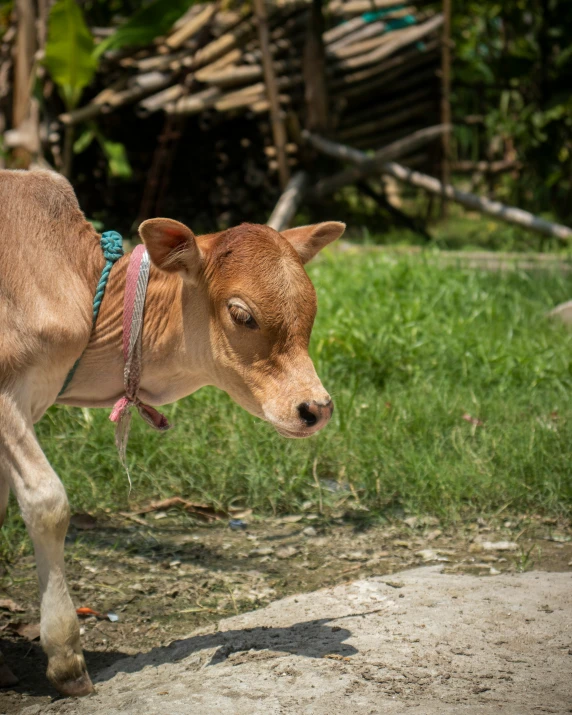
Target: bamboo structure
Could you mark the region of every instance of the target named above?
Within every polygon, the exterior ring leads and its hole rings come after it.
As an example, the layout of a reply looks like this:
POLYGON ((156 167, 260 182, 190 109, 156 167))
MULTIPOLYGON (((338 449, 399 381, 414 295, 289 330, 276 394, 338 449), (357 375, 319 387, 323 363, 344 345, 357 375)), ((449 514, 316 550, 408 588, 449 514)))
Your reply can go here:
MULTIPOLYGON (((289 178, 304 170, 308 186, 311 174, 318 174, 317 186, 327 186, 332 177, 320 179, 325 170, 305 148, 300 129, 305 128, 336 141, 351 142, 356 149, 387 147, 429 128, 428 138, 415 154, 416 167, 431 172, 440 161, 440 134, 431 133, 440 122, 440 54, 444 16, 423 0, 400 3, 395 0, 258 0, 235 11, 222 9, 223 3, 207 1, 192 5, 169 31, 146 46, 104 52, 94 83, 84 91, 82 105, 66 113, 50 83, 45 83, 42 108, 45 112, 42 153, 55 165, 61 167, 62 137, 81 134, 80 124, 96 121, 103 136, 124 143, 127 156, 146 155, 146 165, 137 169, 139 195, 147 197, 134 211, 142 216, 158 204, 153 192, 168 197, 166 165, 178 168, 179 157, 185 157, 186 167, 205 166, 205 175, 192 189, 196 211, 211 212, 225 224, 230 220, 267 216, 280 191, 289 186, 289 178), (118 128, 134 126, 123 134, 118 128)), ((11 63, 0 61, 0 106, 2 102, 2 71, 14 72, 11 63)), ((109 35, 110 27, 93 33, 97 42, 109 35)), ((16 55, 12 46, 7 54, 0 57, 16 55)), ((9 92, 5 104, 13 103, 9 92)), ((31 0, 18 0, 23 6, 31 0)))

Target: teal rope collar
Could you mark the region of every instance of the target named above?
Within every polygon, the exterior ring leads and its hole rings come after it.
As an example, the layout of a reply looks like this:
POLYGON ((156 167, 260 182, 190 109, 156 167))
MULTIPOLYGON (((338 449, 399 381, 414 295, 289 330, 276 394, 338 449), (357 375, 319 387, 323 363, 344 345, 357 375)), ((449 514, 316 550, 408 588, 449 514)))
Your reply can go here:
MULTIPOLYGON (((111 270, 113 266, 124 254, 122 242, 122 237, 117 231, 108 231, 101 234, 100 244, 106 262, 101 274, 94 297, 93 305, 92 331, 95 326, 111 270)), ((58 395, 58 397, 64 393, 71 382, 83 355, 83 353, 78 358, 72 367, 67 376, 63 386, 58 395)))

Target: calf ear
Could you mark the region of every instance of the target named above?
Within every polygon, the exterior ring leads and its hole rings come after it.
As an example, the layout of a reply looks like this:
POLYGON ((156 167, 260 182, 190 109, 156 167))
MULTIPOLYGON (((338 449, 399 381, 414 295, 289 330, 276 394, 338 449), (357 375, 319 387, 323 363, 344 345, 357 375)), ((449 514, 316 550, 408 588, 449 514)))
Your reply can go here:
POLYGON ((145 220, 139 227, 139 233, 146 247, 153 264, 162 270, 168 272, 179 272, 188 278, 196 277, 202 263, 202 256, 193 233, 187 226, 175 220, 163 218, 145 220))
POLYGON ((301 260, 304 264, 310 260, 323 248, 327 245, 340 237, 344 232, 346 225, 340 222, 331 221, 312 225, 289 229, 282 231, 282 236, 288 240, 297 252, 301 260))

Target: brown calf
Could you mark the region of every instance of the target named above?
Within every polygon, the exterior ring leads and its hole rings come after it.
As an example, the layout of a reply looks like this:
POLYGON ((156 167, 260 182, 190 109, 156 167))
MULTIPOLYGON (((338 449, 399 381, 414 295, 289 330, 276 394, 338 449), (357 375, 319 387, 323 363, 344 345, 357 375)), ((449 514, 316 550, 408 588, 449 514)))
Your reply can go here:
MULTIPOLYGON (((94 332, 91 325, 92 299, 104 262, 96 232, 82 214, 70 184, 57 174, 0 171, 0 510, 0 526, 4 517, 10 487, 16 496, 35 550, 41 597, 41 643, 48 657, 48 676, 60 693, 81 696, 93 690, 81 650, 78 623, 65 579, 63 548, 69 519, 69 507, 64 487, 50 466, 35 437, 33 425, 54 402, 91 407, 110 407, 123 393, 122 316, 127 256, 114 265, 94 332), (57 395, 72 364, 87 346, 72 382, 62 397, 57 395)), ((171 402, 210 384, 221 388, 249 412, 271 423, 285 437, 306 437, 319 431, 328 421, 334 408, 314 369, 307 350, 316 310, 315 290, 301 265, 344 232, 344 224, 331 222, 278 232, 266 226, 245 224, 217 234, 196 237, 186 226, 166 218, 144 221, 139 230, 152 262, 144 319, 142 376, 140 398, 153 406, 171 402)))

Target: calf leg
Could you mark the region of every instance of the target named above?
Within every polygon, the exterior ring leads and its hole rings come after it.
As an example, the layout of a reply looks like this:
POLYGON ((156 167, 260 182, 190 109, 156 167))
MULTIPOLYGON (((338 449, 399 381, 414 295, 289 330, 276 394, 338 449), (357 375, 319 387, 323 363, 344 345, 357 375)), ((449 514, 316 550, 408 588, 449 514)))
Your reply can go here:
POLYGON ((64 487, 48 462, 36 439, 31 419, 12 397, 0 394, 0 413, 2 417, 0 436, 0 469, 14 492, 34 548, 38 573, 41 603, 41 644, 48 657, 48 677, 61 694, 75 696, 84 695, 94 690, 86 669, 80 645, 79 625, 66 582, 64 564, 64 541, 69 521, 69 507, 64 487))

